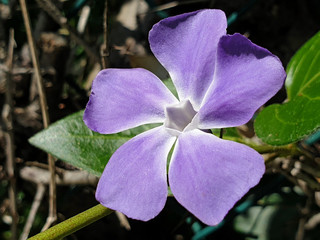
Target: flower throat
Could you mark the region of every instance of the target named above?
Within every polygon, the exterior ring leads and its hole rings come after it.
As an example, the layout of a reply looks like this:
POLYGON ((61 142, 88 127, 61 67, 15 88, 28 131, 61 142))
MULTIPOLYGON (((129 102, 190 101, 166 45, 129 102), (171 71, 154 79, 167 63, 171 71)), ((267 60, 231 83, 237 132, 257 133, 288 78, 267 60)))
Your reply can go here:
MULTIPOLYGON (((165 111, 166 119, 164 125, 166 127, 170 134, 174 135, 178 135, 182 132, 188 127, 190 126, 194 118, 197 113, 194 109, 190 101, 189 100, 185 100, 177 104, 166 107, 165 111)), ((193 130, 196 127, 192 127, 193 130)))

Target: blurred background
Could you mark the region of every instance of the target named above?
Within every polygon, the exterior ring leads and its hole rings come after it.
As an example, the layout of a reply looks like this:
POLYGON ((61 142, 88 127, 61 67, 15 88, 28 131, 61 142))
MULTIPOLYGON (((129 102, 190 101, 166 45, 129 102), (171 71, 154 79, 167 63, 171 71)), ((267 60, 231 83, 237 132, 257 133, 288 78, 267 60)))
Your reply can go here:
MULTIPOLYGON (((320 0, 194 0, 177 1, 161 0, 29 0, 27 4, 36 48, 38 52, 40 67, 47 99, 50 121, 54 122, 70 114, 85 108, 93 79, 100 70, 107 67, 118 68, 128 68, 141 67, 153 71, 162 81, 170 76, 153 56, 149 48, 148 33, 153 24, 166 17, 205 8, 214 8, 223 10, 228 18, 228 34, 242 33, 255 43, 269 50, 279 57, 285 67, 296 51, 320 29, 320 0)), ((235 207, 221 224, 215 227, 205 226, 176 202, 174 198, 169 197, 165 209, 153 220, 146 222, 123 219, 121 215, 113 214, 71 235, 67 239, 89 239, 93 240, 112 239, 263 239, 304 239, 317 240, 320 235, 320 189, 301 184, 289 174, 293 162, 300 159, 288 159, 286 168, 275 164, 268 165, 267 173, 259 185, 250 191, 235 207)), ((30 236, 39 232, 46 221, 48 210, 48 180, 43 180, 40 188, 38 179, 42 177, 48 179, 47 157, 45 153, 33 147, 28 143, 28 139, 43 128, 37 87, 20 2, 15 0, 0 0, 0 111, 4 116, 7 92, 11 93, 12 105, 12 132, 13 146, 9 150, 6 135, 9 128, 1 118, 0 139, 0 239, 25 238, 29 212, 33 203, 38 202, 39 207, 30 231, 30 236), (12 181, 16 184, 16 212, 19 216, 13 218, 10 213, 10 198, 8 194, 12 181), (13 152, 15 167, 13 173, 8 172, 6 164, 9 152, 13 152), (10 54, 10 39, 14 39, 13 54, 10 54), (6 85, 10 73, 11 85, 6 85), (33 170, 28 172, 26 167, 31 166, 33 170), (12 228, 13 221, 17 223, 16 228, 12 228), (34 198, 37 192, 38 200, 34 198)), ((57 185, 57 198, 58 220, 62 221, 97 204, 94 195, 97 179, 88 177, 81 182, 64 182, 57 185)), ((314 141, 303 146, 320 162, 320 142, 314 141)), ((75 168, 57 159, 57 171, 73 171, 75 168)), ((247 137, 253 137, 252 126, 250 122, 246 127, 236 130, 247 137)), ((280 103, 287 97, 284 87, 271 101, 280 103)))

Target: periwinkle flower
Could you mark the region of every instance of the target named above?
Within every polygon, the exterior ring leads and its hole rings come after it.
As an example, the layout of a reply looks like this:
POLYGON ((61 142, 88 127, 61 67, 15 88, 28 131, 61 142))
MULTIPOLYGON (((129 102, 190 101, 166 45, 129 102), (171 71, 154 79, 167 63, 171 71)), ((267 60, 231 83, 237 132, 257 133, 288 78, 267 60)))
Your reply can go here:
POLYGON ((251 188, 259 182, 265 170, 264 161, 261 155, 246 145, 221 139, 203 130, 217 128, 226 128, 242 125, 249 121, 256 110, 276 93, 282 87, 285 77, 285 72, 279 59, 267 50, 256 45, 240 34, 226 35, 227 20, 224 13, 219 10, 203 10, 167 18, 154 25, 149 34, 149 39, 152 52, 169 73, 178 93, 179 101, 156 76, 144 69, 109 69, 101 71, 93 82, 91 95, 84 114, 84 121, 89 128, 103 134, 112 134, 144 124, 153 123, 164 123, 162 125, 138 135, 124 144, 114 153, 106 167, 97 186, 96 199, 104 206, 119 211, 132 218, 146 221, 155 217, 164 207, 167 196, 167 156, 174 145, 168 172, 168 183, 176 200, 208 226, 218 224, 239 199, 251 188))

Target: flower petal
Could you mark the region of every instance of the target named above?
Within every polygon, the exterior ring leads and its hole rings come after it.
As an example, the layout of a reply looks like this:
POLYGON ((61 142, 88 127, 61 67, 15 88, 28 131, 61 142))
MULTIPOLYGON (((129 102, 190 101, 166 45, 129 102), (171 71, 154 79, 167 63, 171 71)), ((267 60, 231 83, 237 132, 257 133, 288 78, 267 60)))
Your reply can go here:
POLYGON ((107 165, 99 181, 96 192, 96 199, 104 206, 121 212, 131 218, 147 221, 155 217, 163 208, 165 204, 167 196, 167 187, 166 168, 167 156, 176 138, 170 135, 163 126, 160 126, 138 135, 120 147, 113 155, 107 165))
POLYGON ((144 124, 162 122, 165 120, 165 105, 178 103, 178 101, 162 82, 155 75, 148 71, 143 69, 106 69, 99 73, 93 83, 91 95, 85 110, 83 119, 87 126, 94 131, 105 134, 115 133, 144 124))
POLYGON ((222 221, 226 214, 234 205, 249 189, 257 184, 265 171, 264 161, 261 155, 254 150, 244 145, 238 143, 220 139, 211 134, 205 133, 199 130, 194 130, 180 134, 176 144, 169 170, 169 183, 173 194, 177 200, 187 209, 202 221, 209 225, 215 225, 222 221))
POLYGON ((226 30, 227 24, 224 12, 220 10, 202 10, 167 18, 154 25, 149 34, 149 40, 151 49, 155 56, 168 71, 177 89, 180 100, 189 99, 193 105, 195 109, 199 109, 199 107, 204 95, 213 79, 214 68, 216 56, 217 45, 220 37, 226 34, 226 30))
POLYGON ((239 34, 223 36, 220 41, 218 47, 216 67, 214 80, 206 96, 199 112, 199 127, 204 129, 230 127, 241 125, 249 121, 252 117, 255 111, 275 94, 282 87, 286 75, 282 65, 279 59, 267 50, 254 44, 245 37, 239 34))

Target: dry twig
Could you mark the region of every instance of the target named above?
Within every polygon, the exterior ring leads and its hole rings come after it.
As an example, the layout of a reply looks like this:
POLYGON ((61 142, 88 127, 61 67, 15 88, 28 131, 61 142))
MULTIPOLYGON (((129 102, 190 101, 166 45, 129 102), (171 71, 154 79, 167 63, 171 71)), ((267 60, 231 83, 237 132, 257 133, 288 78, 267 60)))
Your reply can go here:
POLYGON ((8 51, 7 62, 6 64, 8 69, 7 73, 6 86, 6 92, 5 94, 6 98, 6 102, 3 108, 2 114, 3 122, 6 128, 4 134, 6 142, 6 162, 7 172, 10 184, 9 187, 10 211, 12 218, 11 231, 12 235, 12 239, 17 239, 17 231, 18 217, 16 201, 16 189, 15 166, 14 139, 12 115, 13 111, 12 80, 13 53, 14 45, 14 33, 13 29, 10 29, 10 33, 8 51))
MULTIPOLYGON (((96 186, 99 178, 85 171, 80 171, 78 170, 74 171, 62 170, 61 168, 59 176, 57 174, 56 177, 56 184, 59 185, 89 185, 96 186)), ((31 167, 23 167, 20 171, 20 177, 25 180, 30 181, 37 184, 49 184, 50 180, 50 173, 48 170, 34 166, 29 166, 31 167)))
POLYGON ((37 191, 35 196, 29 213, 28 218, 25 225, 22 233, 20 236, 19 240, 26 240, 28 237, 32 226, 37 212, 43 198, 45 192, 46 186, 45 188, 44 184, 38 183, 37 186, 37 191))
MULTIPOLYGON (((20 240, 26 240, 30 232, 34 219, 43 197, 45 190, 45 185, 48 185, 50 182, 50 172, 44 168, 33 166, 28 166, 20 169, 20 177, 23 179, 37 184, 37 192, 34 198, 30 212, 25 226, 23 232, 20 237, 20 240)), ((60 174, 56 176, 56 185, 89 185, 96 186, 99 178, 95 176, 84 171, 69 171, 60 169, 60 174)), ((127 223, 124 219, 122 222, 127 223)), ((129 226, 127 224, 125 227, 129 226)))
POLYGON ((306 230, 310 230, 315 228, 316 226, 320 224, 320 213, 318 213, 314 215, 306 222, 305 227, 306 230))
POLYGON ((102 68, 105 69, 108 67, 108 63, 107 59, 109 55, 108 48, 108 41, 107 28, 108 24, 107 20, 108 0, 105 0, 105 5, 103 21, 103 42, 100 48, 100 54, 101 58, 102 68))
MULTIPOLYGON (((105 5, 103 19, 103 42, 100 47, 100 53, 102 68, 105 69, 108 67, 108 58, 109 54, 108 47, 108 36, 107 32, 108 22, 107 18, 108 8, 108 0, 105 0, 105 5)), ((117 211, 116 210, 116 215, 119 221, 121 226, 125 228, 126 230, 130 230, 132 228, 131 227, 125 215, 117 211)))
MULTIPOLYGON (((31 55, 35 73, 39 95, 42 114, 44 127, 46 129, 49 125, 49 118, 45 93, 41 75, 40 70, 39 62, 34 40, 32 34, 30 20, 25 0, 20 0, 20 4, 23 16, 25 26, 31 55)), ((51 175, 50 179, 49 194, 49 215, 45 224, 42 230, 49 228, 57 219, 56 200, 56 195, 55 172, 55 162, 53 157, 48 153, 48 162, 51 175)))
POLYGON ((298 228, 296 233, 295 240, 302 240, 304 239, 305 231, 305 227, 307 220, 308 215, 310 214, 310 210, 311 204, 312 202, 310 197, 309 196, 306 202, 305 206, 302 210, 301 208, 301 216, 299 222, 298 228))
POLYGON ((300 170, 300 169, 305 172, 315 177, 320 177, 320 169, 313 166, 307 164, 300 161, 296 161, 294 164, 294 167, 300 170))
POLYGON ((307 183, 308 187, 313 190, 318 191, 320 191, 320 185, 316 180, 315 178, 301 171, 301 169, 297 168, 293 168, 290 172, 292 176, 298 179, 300 179, 307 183))
POLYGON ((115 213, 120 223, 120 226, 124 227, 128 232, 129 230, 130 232, 131 228, 130 224, 127 218, 123 213, 116 211, 115 212, 115 213))

